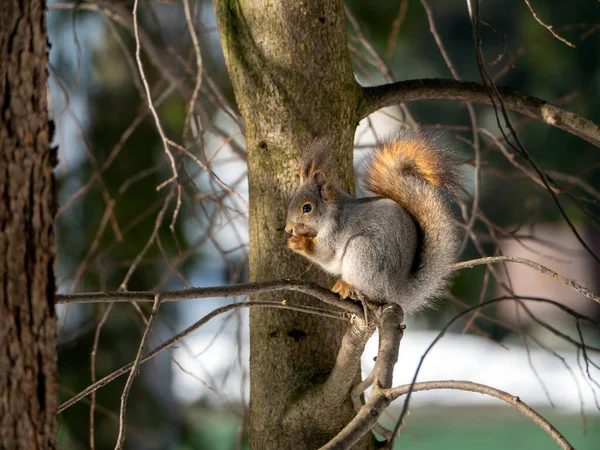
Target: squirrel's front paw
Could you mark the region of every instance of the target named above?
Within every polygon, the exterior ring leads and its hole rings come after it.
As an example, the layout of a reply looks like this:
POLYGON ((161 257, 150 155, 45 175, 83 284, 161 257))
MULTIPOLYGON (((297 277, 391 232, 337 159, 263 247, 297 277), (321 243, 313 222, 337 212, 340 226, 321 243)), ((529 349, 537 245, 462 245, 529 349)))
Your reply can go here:
POLYGON ((314 245, 314 239, 306 236, 293 236, 288 239, 288 248, 298 253, 305 254, 311 253, 313 249, 314 245))
POLYGON ((347 298, 351 298, 358 299, 357 293, 354 288, 355 287, 340 279, 334 285, 331 290, 333 292, 338 294, 343 299, 347 298))

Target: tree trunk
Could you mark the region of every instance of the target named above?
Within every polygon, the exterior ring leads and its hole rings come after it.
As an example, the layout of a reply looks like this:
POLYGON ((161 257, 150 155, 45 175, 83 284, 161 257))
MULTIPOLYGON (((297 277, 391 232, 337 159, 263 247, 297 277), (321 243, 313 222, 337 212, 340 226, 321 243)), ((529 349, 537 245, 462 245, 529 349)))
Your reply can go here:
POLYGON ((0 280, 0 449, 51 449, 56 447, 55 434, 55 416, 57 405, 57 381, 56 326, 54 300, 55 285, 53 271, 55 250, 53 228, 55 212, 55 188, 52 170, 55 158, 50 148, 50 130, 47 107, 47 51, 45 6, 43 0, 4 0, 0 14, 0 280))
MULTIPOLYGON (((282 0, 217 0, 215 6, 221 40, 236 99, 245 123, 250 203, 250 277, 253 281, 299 277, 306 271, 307 262, 287 249, 284 227, 288 197, 298 186, 298 155, 317 135, 328 134, 336 144, 336 159, 339 179, 345 188, 353 190, 352 150, 360 91, 352 71, 348 50, 344 14, 340 0, 293 2, 282 0)), ((349 398, 298 414, 299 401, 311 390, 317 389, 333 368, 345 327, 339 321, 286 311, 258 309, 250 312, 250 393, 249 438, 251 447, 257 449, 318 448, 338 433, 355 415, 349 398), (292 411, 304 420, 286 420, 292 411)), ((262 300, 280 301, 286 298, 298 303, 324 307, 313 300, 299 295, 274 294, 259 296, 262 300)), ((373 444, 370 436, 358 447, 367 448, 373 444)), ((313 267, 308 274, 318 272, 313 267)))

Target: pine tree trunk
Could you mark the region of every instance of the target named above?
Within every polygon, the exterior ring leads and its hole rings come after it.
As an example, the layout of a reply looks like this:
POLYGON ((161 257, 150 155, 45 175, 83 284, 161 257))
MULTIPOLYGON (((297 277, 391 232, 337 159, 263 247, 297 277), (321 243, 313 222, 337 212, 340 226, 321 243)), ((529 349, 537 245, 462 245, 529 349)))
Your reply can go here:
POLYGON ((53 226, 55 211, 55 189, 53 175, 54 156, 50 148, 50 130, 47 107, 47 51, 45 5, 43 0, 3 0, 0 12, 0 449, 56 449, 55 432, 55 416, 58 398, 57 393, 56 325, 54 302, 55 287, 53 269, 55 252, 53 226))
MULTIPOLYGON (((358 88, 353 75, 347 45, 345 19, 341 2, 337 0, 293 2, 282 0, 217 0, 215 5, 221 40, 236 99, 245 123, 250 199, 250 278, 255 281, 299 277, 306 271, 307 263, 287 249, 284 228, 288 197, 298 186, 297 156, 316 135, 329 134, 336 143, 336 159, 339 179, 349 191, 353 185, 352 146, 357 121, 358 88)), ((339 432, 355 415, 349 398, 341 399, 339 403, 323 405, 318 411, 302 411, 303 422, 285 420, 304 393, 318 385, 332 370, 345 328, 341 322, 287 311, 259 309, 250 312, 250 391, 249 440, 253 449, 310 449, 320 447, 339 432)), ((297 295, 274 294, 259 296, 264 300, 283 300, 323 307, 312 299, 297 295)), ((369 448, 373 441, 369 438, 356 448, 369 448)))

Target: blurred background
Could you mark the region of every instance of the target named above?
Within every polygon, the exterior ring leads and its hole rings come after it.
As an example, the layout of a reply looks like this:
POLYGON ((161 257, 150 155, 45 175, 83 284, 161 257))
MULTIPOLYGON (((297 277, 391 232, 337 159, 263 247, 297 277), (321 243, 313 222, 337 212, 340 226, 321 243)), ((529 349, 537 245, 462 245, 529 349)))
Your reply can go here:
MULTIPOLYGON (((48 1, 50 97, 60 161, 56 171, 59 187, 57 279, 60 293, 126 290, 164 290, 235 283, 247 280, 247 188, 243 129, 224 62, 211 1, 190 1, 191 22, 186 20, 182 1, 141 1, 138 9, 140 60, 164 134, 185 149, 172 148, 182 183, 167 183, 173 172, 148 104, 136 57, 132 0, 66 2, 48 1), (191 24, 199 41, 196 49, 190 34, 191 24), (181 205, 173 200, 181 189, 181 205), (201 73, 195 56, 201 52, 201 73), (187 114, 194 96, 193 114, 187 114)), ((469 184, 455 208, 468 235, 461 261, 489 255, 512 255, 532 259, 598 293, 598 266, 576 239, 538 178, 504 141, 491 106, 474 105, 479 142, 473 139, 472 125, 466 105, 450 101, 425 101, 379 111, 360 123, 356 136, 356 173, 360 173, 362 159, 380 137, 416 121, 424 128, 445 130, 444 139, 461 153, 469 184), (476 193, 479 209, 470 228, 470 206, 476 193)), ((516 395, 545 416, 577 449, 597 449, 600 438, 600 331, 548 305, 532 304, 527 311, 513 302, 504 302, 458 320, 426 358, 418 381, 449 379, 481 382, 516 395)), ((248 394, 248 312, 239 310, 212 320, 177 345, 143 365, 130 394, 127 411, 128 449, 229 449, 246 447, 245 425, 248 394)), ((488 26, 481 28, 486 69, 495 81, 557 104, 600 124, 600 4, 596 1, 530 3, 537 17, 567 42, 561 41, 535 19, 525 0, 500 0, 481 4, 481 14, 488 26)), ((349 45, 357 79, 365 86, 406 79, 453 77, 436 41, 437 37, 461 79, 481 82, 466 1, 347 0, 349 45)), ((465 392, 436 391, 416 393, 397 448, 540 449, 556 445, 539 427, 499 400, 465 392)), ((150 305, 94 304, 59 306, 61 402, 134 359, 150 305)), ((460 271, 446 300, 436 308, 408 321, 393 384, 409 383, 421 356, 447 322, 470 305, 506 294, 506 285, 519 295, 550 298, 598 320, 600 306, 550 277, 515 264, 490 269, 482 266, 460 271)), ((510 114, 530 157, 551 177, 562 207, 586 243, 598 254, 600 247, 598 147, 536 120, 510 114)), ((113 448, 118 431, 118 413, 125 377, 120 378, 60 414, 60 447, 66 449, 113 448)), ((199 320, 215 308, 245 298, 216 298, 163 304, 149 344, 152 348, 199 320)), ((378 345, 375 336, 368 345, 362 363, 367 374, 378 345)), ((382 422, 392 424, 402 404, 400 398, 386 413, 382 422)))

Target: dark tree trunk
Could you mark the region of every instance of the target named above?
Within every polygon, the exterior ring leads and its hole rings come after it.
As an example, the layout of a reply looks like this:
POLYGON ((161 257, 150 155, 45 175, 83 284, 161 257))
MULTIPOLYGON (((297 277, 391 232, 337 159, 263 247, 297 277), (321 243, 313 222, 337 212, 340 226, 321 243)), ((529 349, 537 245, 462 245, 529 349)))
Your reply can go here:
MULTIPOLYGON (((316 135, 327 134, 337 143, 335 155, 339 179, 348 190, 353 186, 352 151, 360 91, 353 75, 348 52, 344 12, 340 0, 292 2, 283 0, 217 0, 215 5, 221 40, 236 99, 245 123, 250 197, 250 278, 255 281, 302 276, 308 263, 287 249, 284 228, 287 200, 298 185, 298 155, 316 135)), ((302 399, 310 392, 314 392, 332 370, 345 328, 339 321, 286 311, 261 309, 250 311, 250 390, 249 439, 253 449, 317 449, 338 433, 355 415, 349 396, 326 402, 309 411, 299 411, 302 399)), ((325 307, 303 296, 274 294, 259 296, 266 300, 290 299, 295 302, 325 307)), ((373 444, 368 437, 356 448, 364 448, 373 444)))
POLYGON ((45 6, 44 0, 3 0, 0 10, 0 449, 50 449, 56 447, 55 432, 55 416, 57 404, 56 324, 54 302, 55 285, 53 271, 55 251, 53 224, 55 213, 55 188, 53 174, 54 157, 50 147, 50 130, 47 107, 47 48, 45 6))

